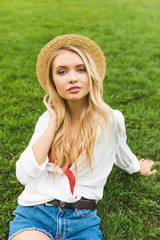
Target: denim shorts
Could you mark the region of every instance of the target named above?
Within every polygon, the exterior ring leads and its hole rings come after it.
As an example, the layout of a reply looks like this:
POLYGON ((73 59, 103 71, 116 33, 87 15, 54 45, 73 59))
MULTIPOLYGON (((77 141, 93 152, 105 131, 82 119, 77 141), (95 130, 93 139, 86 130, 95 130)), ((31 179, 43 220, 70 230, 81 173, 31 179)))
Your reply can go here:
POLYGON ((100 228, 100 219, 97 215, 97 210, 80 209, 74 208, 76 209, 71 209, 52 206, 48 206, 44 204, 40 205, 32 206, 24 206, 18 205, 17 209, 12 213, 16 216, 10 223, 10 230, 8 239, 10 240, 17 234, 25 230, 37 230, 42 232, 46 234, 51 240, 58 239, 82 240, 98 240, 103 239, 102 234, 100 228))

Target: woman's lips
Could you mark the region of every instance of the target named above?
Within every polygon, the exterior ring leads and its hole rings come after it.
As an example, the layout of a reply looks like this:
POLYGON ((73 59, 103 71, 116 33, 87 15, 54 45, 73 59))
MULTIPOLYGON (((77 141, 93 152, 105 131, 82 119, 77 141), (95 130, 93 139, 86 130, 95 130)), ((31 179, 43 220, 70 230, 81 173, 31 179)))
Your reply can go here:
POLYGON ((74 93, 79 92, 81 88, 78 86, 73 86, 75 87, 70 87, 68 90, 69 92, 74 93))

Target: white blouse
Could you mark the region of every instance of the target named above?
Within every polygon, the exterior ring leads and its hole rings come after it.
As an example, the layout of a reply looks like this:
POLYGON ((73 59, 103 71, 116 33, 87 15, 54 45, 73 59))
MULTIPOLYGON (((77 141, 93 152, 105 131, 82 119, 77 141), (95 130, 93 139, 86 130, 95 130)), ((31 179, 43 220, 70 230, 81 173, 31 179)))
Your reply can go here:
POLYGON ((76 202, 82 197, 89 199, 100 200, 103 196, 103 190, 114 163, 118 166, 126 171, 130 174, 138 172, 140 168, 138 159, 136 157, 132 152, 126 143, 126 136, 124 118, 121 112, 117 110, 113 110, 116 123, 116 125, 111 117, 110 119, 109 129, 106 137, 102 131, 101 134, 99 129, 95 143, 94 150, 94 161, 92 161, 92 170, 90 173, 87 164, 85 151, 78 157, 77 162, 78 172, 75 171, 75 166, 74 164, 64 172, 59 168, 58 173, 54 178, 53 176, 54 164, 50 162, 48 155, 42 166, 38 165, 32 150, 32 146, 40 137, 47 127, 49 120, 49 115, 47 111, 40 117, 36 125, 35 131, 28 146, 22 154, 16 164, 16 174, 17 178, 21 184, 25 185, 25 187, 18 199, 18 204, 25 206, 30 206, 47 202, 54 199, 66 202, 76 202))

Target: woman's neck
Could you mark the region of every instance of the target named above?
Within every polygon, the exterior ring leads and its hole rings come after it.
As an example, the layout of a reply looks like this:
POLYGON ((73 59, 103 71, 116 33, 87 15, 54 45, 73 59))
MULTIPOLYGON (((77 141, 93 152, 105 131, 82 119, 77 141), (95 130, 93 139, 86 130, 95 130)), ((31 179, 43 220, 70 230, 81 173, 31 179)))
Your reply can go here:
POLYGON ((81 112, 86 103, 86 98, 83 99, 75 101, 66 101, 71 117, 71 124, 73 124, 79 121, 80 115, 81 112))

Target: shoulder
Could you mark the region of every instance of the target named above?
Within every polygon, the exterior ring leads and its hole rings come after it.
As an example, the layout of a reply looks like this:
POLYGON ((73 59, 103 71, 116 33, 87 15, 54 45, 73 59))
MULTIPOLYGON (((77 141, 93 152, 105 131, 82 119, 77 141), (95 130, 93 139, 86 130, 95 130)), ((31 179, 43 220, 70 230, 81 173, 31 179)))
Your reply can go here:
POLYGON ((44 121, 48 121, 50 117, 48 111, 45 111, 39 118, 38 120, 44 121))
POLYGON ((45 126, 43 127, 47 126, 50 118, 48 111, 45 111, 39 118, 36 124, 37 125, 42 127, 45 126))
POLYGON ((112 109, 114 117, 116 122, 120 122, 124 121, 124 117, 121 111, 120 111, 116 109, 112 109))
POLYGON ((118 123, 119 122, 124 121, 124 117, 121 111, 117 110, 118 109, 113 109, 109 107, 110 108, 106 109, 106 111, 109 117, 110 121, 114 121, 113 120, 118 123))
POLYGON ((112 118, 109 119, 111 119, 111 123, 114 123, 114 127, 115 125, 118 132, 119 132, 123 129, 125 128, 125 120, 123 115, 122 112, 116 109, 112 109, 112 116, 113 114, 112 118))

